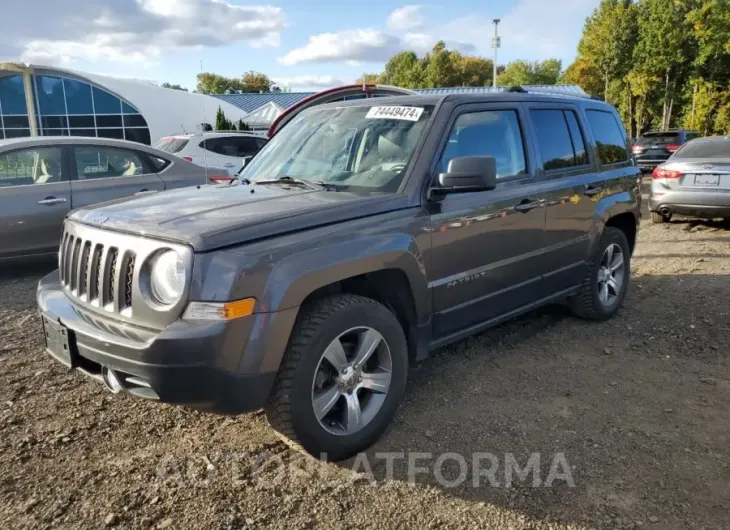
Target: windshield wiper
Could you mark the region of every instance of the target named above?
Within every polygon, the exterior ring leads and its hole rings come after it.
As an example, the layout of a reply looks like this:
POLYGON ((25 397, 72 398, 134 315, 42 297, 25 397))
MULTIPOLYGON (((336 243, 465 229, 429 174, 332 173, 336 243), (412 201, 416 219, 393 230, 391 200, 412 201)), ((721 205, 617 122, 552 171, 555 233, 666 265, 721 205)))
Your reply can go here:
POLYGON ((343 190, 347 186, 343 185, 340 185, 332 183, 328 183, 323 181, 316 181, 314 183, 322 187, 327 191, 339 191, 343 190))
POLYGON ((322 184, 309 181, 289 176, 284 176, 274 179, 261 179, 253 181, 253 183, 258 185, 265 184, 282 184, 289 185, 293 184, 314 187, 323 186, 322 184))

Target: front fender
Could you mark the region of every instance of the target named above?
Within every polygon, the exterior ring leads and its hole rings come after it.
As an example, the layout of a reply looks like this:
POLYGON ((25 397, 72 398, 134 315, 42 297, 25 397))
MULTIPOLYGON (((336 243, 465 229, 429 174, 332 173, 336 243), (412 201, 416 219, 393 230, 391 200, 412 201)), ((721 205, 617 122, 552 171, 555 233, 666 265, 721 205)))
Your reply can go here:
POLYGON ((261 311, 280 311, 300 306, 309 294, 321 288, 345 279, 387 269, 395 269, 403 272, 413 297, 418 323, 428 322, 431 306, 423 257, 416 237, 406 233, 389 233, 385 234, 355 236, 346 241, 340 241, 299 252, 282 259, 273 266, 260 299, 261 311))

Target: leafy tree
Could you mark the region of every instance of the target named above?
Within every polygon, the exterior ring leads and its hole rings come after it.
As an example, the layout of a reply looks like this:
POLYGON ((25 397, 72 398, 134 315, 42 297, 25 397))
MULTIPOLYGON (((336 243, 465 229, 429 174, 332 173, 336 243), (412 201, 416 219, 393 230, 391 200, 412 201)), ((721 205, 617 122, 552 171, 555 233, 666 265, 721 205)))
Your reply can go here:
POLYGON ((597 96, 604 94, 605 88, 603 75, 599 69, 595 66, 591 60, 579 55, 574 62, 568 67, 562 75, 559 81, 565 84, 572 84, 580 86, 583 90, 589 94, 597 96))
POLYGON ((166 88, 183 91, 187 92, 188 90, 189 89, 185 88, 178 84, 173 84, 166 82, 165 82, 160 85, 161 87, 166 88))
POLYGON ((381 78, 381 74, 371 73, 363 73, 358 79, 357 77, 356 83, 372 84, 376 84, 381 83, 380 76, 381 78))
POLYGON ((665 129, 670 127, 675 103, 681 92, 681 84, 686 81, 696 52, 694 48, 694 33, 688 21, 690 0, 642 0, 639 6, 639 38, 633 58, 633 70, 644 75, 648 79, 662 82, 662 116, 660 127, 665 129))
POLYGON ((196 91, 205 94, 223 94, 238 93, 242 91, 242 83, 237 79, 227 78, 220 75, 209 73, 201 73, 197 75, 197 84, 196 91))
POLYGON ((530 62, 522 60, 514 61, 508 64, 502 74, 498 75, 498 83, 502 86, 527 85, 552 85, 557 83, 560 77, 562 66, 561 61, 556 59, 550 59, 540 62, 530 62))
POLYGON ((249 131, 251 130, 249 126, 242 120, 244 119, 239 119, 237 123, 237 129, 240 131, 249 131))
POLYGON ((632 54, 637 41, 638 29, 636 6, 631 0, 602 0, 598 7, 586 21, 583 34, 578 48, 579 56, 588 62, 592 67, 601 72, 604 82, 603 96, 608 102, 611 98, 609 91, 611 81, 624 78, 628 74, 631 64, 632 54))
POLYGON ((253 71, 250 71, 243 74, 241 81, 241 92, 248 93, 270 92, 273 84, 272 80, 265 74, 253 71))
POLYGON ((417 88, 423 86, 424 72, 424 64, 413 51, 405 51, 395 55, 386 63, 385 70, 379 77, 380 81, 386 84, 394 85, 406 88, 417 88))
POLYGON ((455 51, 451 51, 447 50, 444 41, 439 41, 433 48, 431 52, 424 58, 425 66, 423 69, 423 85, 427 88, 435 88, 457 86, 461 85, 460 73, 458 65, 462 58, 461 54, 455 51))

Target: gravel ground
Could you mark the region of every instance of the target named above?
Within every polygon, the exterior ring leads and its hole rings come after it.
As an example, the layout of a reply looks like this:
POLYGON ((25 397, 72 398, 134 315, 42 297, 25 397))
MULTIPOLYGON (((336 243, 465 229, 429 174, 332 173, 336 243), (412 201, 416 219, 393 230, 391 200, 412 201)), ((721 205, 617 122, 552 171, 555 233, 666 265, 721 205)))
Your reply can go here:
POLYGON ((269 430, 261 413, 229 419, 111 394, 77 373, 69 373, 44 355, 34 301, 34 287, 44 270, 35 267, 0 279, 0 528, 275 528, 288 529, 311 528, 730 528, 730 367, 727 350, 730 339, 730 226, 708 222, 676 221, 668 225, 642 224, 629 295, 620 316, 602 325, 575 320, 562 307, 549 308, 437 352, 430 360, 412 367, 406 400, 384 438, 361 458, 333 465, 295 454, 269 430), (524 469, 530 461, 535 467, 506 487, 513 463, 524 469), (473 467, 473 454, 488 453, 479 468, 473 467), (474 481, 491 464, 495 474, 474 481), (464 475, 460 475, 459 457, 465 459, 464 475))

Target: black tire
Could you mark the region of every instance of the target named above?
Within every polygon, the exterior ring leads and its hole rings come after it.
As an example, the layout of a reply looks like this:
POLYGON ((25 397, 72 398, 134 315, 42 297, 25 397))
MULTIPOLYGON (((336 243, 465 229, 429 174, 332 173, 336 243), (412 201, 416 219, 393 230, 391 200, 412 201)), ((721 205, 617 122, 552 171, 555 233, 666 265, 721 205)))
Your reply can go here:
POLYGON ((377 440, 393 419, 406 387, 408 366, 408 353, 407 342, 402 328, 394 314, 384 306, 374 300, 357 295, 343 294, 317 300, 301 310, 265 410, 269 423, 294 449, 303 450, 318 458, 322 457, 332 461, 345 459, 367 448, 377 440), (332 434, 321 425, 315 414, 312 402, 313 382, 323 354, 328 345, 343 332, 358 326, 367 326, 379 332, 389 347, 392 363, 390 387, 380 408, 373 418, 359 431, 346 435, 332 434))
POLYGON ((671 216, 665 216, 658 212, 653 212, 652 210, 651 215, 651 219, 653 223, 661 224, 662 223, 666 223, 670 222, 671 218, 671 216))
POLYGON ((569 304, 574 314, 581 318, 597 321, 603 321, 612 317, 621 306, 627 293, 631 272, 630 261, 631 257, 630 248, 625 233, 616 227, 608 226, 604 230, 597 244, 587 273, 581 285, 580 292, 569 300, 569 304), (599 298, 598 277, 601 262, 608 247, 615 244, 620 247, 624 260, 623 280, 613 303, 609 306, 604 305, 599 298))

